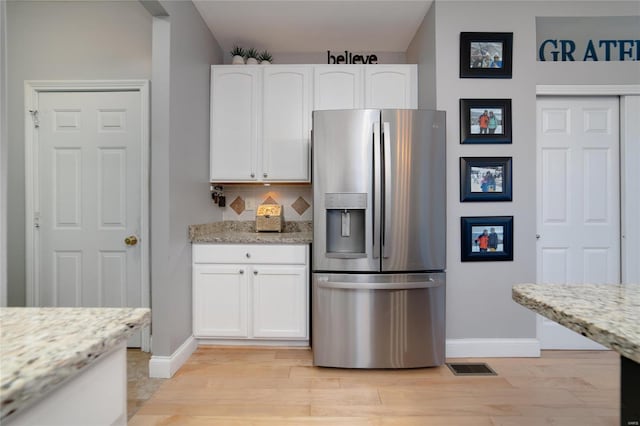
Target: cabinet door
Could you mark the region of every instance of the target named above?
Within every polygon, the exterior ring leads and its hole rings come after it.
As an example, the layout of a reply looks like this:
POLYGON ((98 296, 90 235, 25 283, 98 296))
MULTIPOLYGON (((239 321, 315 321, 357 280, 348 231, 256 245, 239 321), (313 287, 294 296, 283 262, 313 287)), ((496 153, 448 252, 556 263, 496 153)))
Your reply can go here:
POLYGON ((242 66, 223 66, 221 67, 212 67, 211 98, 211 121, 210 172, 212 181, 249 181, 256 180, 257 149, 259 136, 258 109, 260 105, 259 76, 259 69, 242 66))
POLYGON ((308 315, 308 270, 306 266, 301 265, 283 266, 255 265, 252 275, 253 317, 253 337, 264 338, 306 339, 308 335, 307 319, 308 315))
POLYGON ((363 98, 363 67, 358 65, 325 65, 325 66, 314 66, 314 110, 358 109, 364 107, 363 98))
POLYGON ((262 157, 262 170, 259 179, 266 181, 309 181, 310 142, 311 120, 311 67, 290 67, 270 66, 263 69, 262 157))
POLYGON ((413 109, 417 108, 417 65, 375 65, 375 66, 365 66, 365 108, 380 109, 413 109))
POLYGON ((196 337, 248 337, 247 302, 248 292, 247 265, 194 265, 193 270, 193 332, 196 337))

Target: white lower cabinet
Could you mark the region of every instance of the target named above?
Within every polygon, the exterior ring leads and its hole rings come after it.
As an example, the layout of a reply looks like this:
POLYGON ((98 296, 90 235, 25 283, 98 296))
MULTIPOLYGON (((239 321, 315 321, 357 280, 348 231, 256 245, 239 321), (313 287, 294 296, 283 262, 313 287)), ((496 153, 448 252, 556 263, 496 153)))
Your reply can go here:
POLYGON ((257 265, 253 269, 252 286, 253 308, 253 336, 263 338, 307 338, 307 311, 306 307, 307 293, 308 271, 306 265, 289 265, 285 266, 257 265))
POLYGON ((195 336, 216 336, 221 337, 244 338, 248 337, 247 305, 248 285, 246 265, 238 265, 196 264, 193 270, 193 300, 194 322, 193 327, 195 336))
POLYGON ((220 244, 195 244, 193 248, 193 332, 195 337, 201 339, 239 341, 308 341, 309 331, 309 286, 308 245, 242 245, 220 244))

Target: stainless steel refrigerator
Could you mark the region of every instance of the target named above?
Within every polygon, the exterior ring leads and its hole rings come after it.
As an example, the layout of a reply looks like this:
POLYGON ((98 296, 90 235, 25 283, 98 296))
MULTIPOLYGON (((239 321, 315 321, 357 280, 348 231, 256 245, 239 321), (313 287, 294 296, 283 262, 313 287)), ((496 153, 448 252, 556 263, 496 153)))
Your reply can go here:
POLYGON ((312 344, 315 366, 354 368, 410 368, 440 365, 444 362, 445 314, 446 197, 445 190, 445 113, 441 111, 417 110, 365 110, 313 111, 313 224, 312 344))

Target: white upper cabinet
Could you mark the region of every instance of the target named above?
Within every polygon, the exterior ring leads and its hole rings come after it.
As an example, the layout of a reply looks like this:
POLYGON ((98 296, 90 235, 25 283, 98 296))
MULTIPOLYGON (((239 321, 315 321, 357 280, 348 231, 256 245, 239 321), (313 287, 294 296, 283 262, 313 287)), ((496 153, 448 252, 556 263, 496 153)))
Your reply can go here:
POLYGON ((365 108, 379 109, 413 109, 417 108, 417 65, 376 65, 374 66, 365 67, 365 108))
POLYGON ((266 66, 263 73, 262 144, 262 172, 261 179, 271 181, 309 181, 309 165, 311 118, 311 85, 312 69, 308 67, 292 67, 266 66))
POLYGON ((211 66, 211 140, 210 181, 215 182, 310 182, 310 145, 313 110, 374 108, 379 109, 417 109, 417 65, 270 65, 266 66, 238 65, 211 66))
POLYGON ((255 180, 257 173, 256 168, 259 133, 258 112, 260 104, 260 70, 254 67, 240 66, 226 66, 222 67, 212 67, 211 104, 211 111, 210 172, 212 181, 250 181, 255 180))
POLYGON ((364 67, 357 65, 323 65, 314 67, 314 110, 358 109, 364 108, 363 83, 364 67))
POLYGON ((307 66, 242 66, 212 66, 211 133, 211 161, 210 180, 216 182, 253 182, 257 181, 308 182, 310 178, 309 169, 312 95, 311 90, 312 68, 307 66))

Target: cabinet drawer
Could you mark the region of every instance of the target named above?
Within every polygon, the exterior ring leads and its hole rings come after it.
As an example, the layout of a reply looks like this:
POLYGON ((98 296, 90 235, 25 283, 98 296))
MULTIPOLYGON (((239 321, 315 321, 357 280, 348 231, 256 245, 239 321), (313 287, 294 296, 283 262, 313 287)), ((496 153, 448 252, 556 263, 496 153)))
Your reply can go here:
POLYGON ((307 260, 307 245, 245 245, 223 244, 193 244, 193 263, 220 263, 253 264, 265 263, 274 264, 305 264, 307 260))

